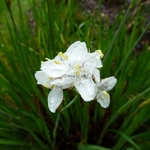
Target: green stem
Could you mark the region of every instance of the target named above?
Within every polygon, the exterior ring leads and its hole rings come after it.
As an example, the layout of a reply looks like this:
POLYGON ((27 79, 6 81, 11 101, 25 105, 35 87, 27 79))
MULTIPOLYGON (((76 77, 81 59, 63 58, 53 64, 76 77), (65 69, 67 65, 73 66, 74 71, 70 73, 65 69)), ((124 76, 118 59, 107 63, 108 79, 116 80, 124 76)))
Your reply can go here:
POLYGON ((57 116, 55 124, 55 127, 53 131, 53 149, 55 147, 56 141, 56 137, 57 129, 60 118, 60 113, 58 113, 57 116))
POLYGON ((76 95, 74 99, 60 111, 62 112, 72 105, 76 100, 79 96, 80 95, 76 95))

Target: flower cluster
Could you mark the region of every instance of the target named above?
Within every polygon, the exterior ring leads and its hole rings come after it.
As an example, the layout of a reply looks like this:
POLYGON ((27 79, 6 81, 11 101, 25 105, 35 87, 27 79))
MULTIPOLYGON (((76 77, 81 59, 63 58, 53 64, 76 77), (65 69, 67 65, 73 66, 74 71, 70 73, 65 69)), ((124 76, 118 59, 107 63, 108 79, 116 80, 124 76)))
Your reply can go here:
POLYGON ((56 110, 62 102, 63 100, 63 89, 66 89, 71 87, 75 87, 78 92, 81 96, 84 101, 90 101, 95 99, 96 97, 97 101, 101 104, 101 106, 105 108, 109 106, 110 100, 109 94, 106 92, 112 89, 115 85, 117 81, 116 78, 112 77, 100 80, 100 72, 99 70, 102 66, 101 58, 103 57, 103 52, 102 54, 101 50, 96 50, 95 52, 91 53, 88 52, 85 42, 83 42, 77 41, 70 46, 65 53, 59 52, 57 56, 53 59, 52 60, 48 59, 47 60, 47 61, 41 63, 41 71, 37 71, 35 74, 35 77, 37 81, 37 84, 40 84, 50 89, 52 89, 51 90, 48 96, 48 106, 51 112, 55 112, 56 110))

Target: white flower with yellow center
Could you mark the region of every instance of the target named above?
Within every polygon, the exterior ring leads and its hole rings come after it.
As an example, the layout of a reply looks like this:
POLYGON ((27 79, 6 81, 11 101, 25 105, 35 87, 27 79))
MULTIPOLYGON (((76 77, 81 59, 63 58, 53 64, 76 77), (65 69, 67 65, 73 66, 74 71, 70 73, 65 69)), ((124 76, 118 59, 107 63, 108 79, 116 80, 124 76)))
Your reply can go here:
POLYGON ((96 90, 96 98, 98 102, 99 102, 102 107, 107 108, 109 106, 110 102, 110 95, 106 92, 112 89, 116 84, 117 83, 117 79, 116 78, 112 76, 113 77, 106 78, 101 80, 101 82, 97 83, 97 86, 95 92, 96 90))
POLYGON ((93 78, 98 82, 100 78, 100 74, 98 69, 96 68, 101 68, 102 66, 101 59, 99 59, 103 56, 102 51, 98 50, 93 53, 88 53, 86 46, 87 45, 83 42, 77 41, 70 46, 65 53, 59 52, 57 56, 53 59, 42 63, 41 66, 41 71, 37 71, 35 74, 35 78, 38 80, 37 84, 40 84, 48 88, 52 89, 49 94, 48 97, 48 105, 51 112, 55 112, 61 103, 63 99, 63 89, 69 88, 70 87, 75 86, 75 87, 83 99, 83 100, 88 101, 93 100, 95 96, 95 88, 96 84, 93 80, 93 78))

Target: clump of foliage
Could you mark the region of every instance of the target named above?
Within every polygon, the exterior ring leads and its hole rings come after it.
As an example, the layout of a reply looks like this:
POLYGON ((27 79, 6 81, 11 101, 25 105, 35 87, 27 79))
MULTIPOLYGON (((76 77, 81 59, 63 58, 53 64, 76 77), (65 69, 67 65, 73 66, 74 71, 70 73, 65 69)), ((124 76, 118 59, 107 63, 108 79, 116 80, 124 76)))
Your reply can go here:
POLYGON ((45 0, 36 2, 35 0, 32 1, 28 10, 23 10, 24 4, 19 0, 13 1, 15 6, 18 9, 17 18, 11 0, 5 0, 7 7, 3 10, 7 11, 5 26, 7 26, 8 31, 6 35, 1 34, 0 49, 0 53, 1 57, 0 62, 0 126, 0 149, 18 149, 22 150, 31 149, 43 149, 47 150, 52 149, 67 149, 90 150, 99 149, 104 150, 133 149, 147 149, 150 145, 149 141, 150 139, 149 120, 150 94, 150 80, 149 76, 150 68, 150 57, 149 45, 145 44, 140 51, 135 53, 136 47, 142 37, 149 27, 149 25, 146 20, 141 14, 143 6, 142 1, 137 7, 136 0, 133 0, 125 13, 122 8, 114 22, 111 26, 106 18, 101 18, 101 1, 99 1, 98 14, 97 18, 92 14, 89 16, 83 16, 81 10, 75 1, 65 1, 45 0), (77 95, 76 91, 66 90, 64 94, 64 102, 55 114, 50 112, 47 105, 47 97, 49 90, 37 85, 34 76, 36 70, 39 70, 40 62, 46 58, 53 58, 60 51, 64 52, 70 44, 78 40, 85 41, 91 52, 96 49, 101 49, 104 54, 103 65, 101 77, 107 77, 114 74, 118 81, 115 89, 110 92, 111 98, 111 103, 109 108, 105 109, 100 107, 96 100, 89 103, 83 102, 80 96, 77 95), (62 112, 61 111, 69 102, 76 100, 73 104, 62 112), (133 9, 136 15, 132 18, 133 9))

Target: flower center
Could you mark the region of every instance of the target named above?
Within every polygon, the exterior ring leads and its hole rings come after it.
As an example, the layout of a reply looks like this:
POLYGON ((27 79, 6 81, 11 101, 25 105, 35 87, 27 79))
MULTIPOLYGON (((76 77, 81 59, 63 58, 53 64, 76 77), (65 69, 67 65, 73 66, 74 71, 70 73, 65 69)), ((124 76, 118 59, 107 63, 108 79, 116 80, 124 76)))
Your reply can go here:
POLYGON ((80 74, 80 70, 78 69, 80 69, 80 65, 78 63, 75 67, 75 74, 78 75, 80 74))

